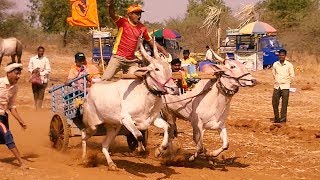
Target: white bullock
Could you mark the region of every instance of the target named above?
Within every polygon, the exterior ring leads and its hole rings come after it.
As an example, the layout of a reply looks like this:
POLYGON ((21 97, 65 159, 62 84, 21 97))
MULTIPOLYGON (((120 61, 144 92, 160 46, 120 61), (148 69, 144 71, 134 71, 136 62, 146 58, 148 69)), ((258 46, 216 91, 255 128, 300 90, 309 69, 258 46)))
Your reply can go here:
POLYGON ((108 151, 111 143, 115 138, 119 131, 122 125, 133 134, 138 141, 138 150, 143 151, 145 150, 142 144, 143 136, 139 130, 146 130, 152 123, 165 130, 165 135, 162 143, 158 150, 162 152, 169 146, 168 137, 168 131, 169 125, 164 121, 157 118, 161 109, 163 106, 161 95, 166 94, 178 94, 178 88, 173 81, 169 63, 168 63, 161 59, 156 48, 154 50, 155 58, 154 58, 147 54, 147 53, 140 42, 140 50, 143 56, 151 63, 146 67, 141 68, 136 71, 144 74, 142 79, 121 79, 116 82, 103 82, 94 84, 89 90, 87 100, 84 105, 83 121, 87 128, 82 132, 83 158, 85 157, 86 151, 86 141, 95 133, 97 125, 104 124, 107 130, 106 137, 102 144, 102 151, 105 156, 110 169, 115 170, 116 166, 113 162, 108 151))
POLYGON ((2 61, 3 56, 11 56, 12 62, 16 62, 15 59, 15 58, 17 55, 18 63, 21 63, 22 49, 23 51, 22 43, 17 39, 12 37, 10 38, 4 39, 0 38, 0 66, 2 61))
POLYGON ((206 155, 215 157, 228 148, 228 143, 227 130, 225 125, 225 121, 228 115, 230 107, 230 103, 233 95, 238 92, 239 86, 254 86, 256 81, 253 78, 247 71, 243 64, 238 61, 230 60, 226 60, 224 65, 208 65, 204 67, 204 71, 214 73, 218 76, 218 80, 200 80, 193 90, 180 96, 176 96, 166 95, 164 99, 165 105, 164 111, 168 111, 163 114, 171 114, 173 119, 168 119, 170 124, 175 124, 175 120, 177 116, 190 121, 193 128, 193 139, 196 144, 196 152, 188 159, 191 161, 195 159, 200 153, 206 153, 206 155), (211 129, 217 129, 220 133, 220 137, 223 141, 222 146, 218 149, 207 153, 203 145, 203 138, 205 130, 209 130, 211 129))

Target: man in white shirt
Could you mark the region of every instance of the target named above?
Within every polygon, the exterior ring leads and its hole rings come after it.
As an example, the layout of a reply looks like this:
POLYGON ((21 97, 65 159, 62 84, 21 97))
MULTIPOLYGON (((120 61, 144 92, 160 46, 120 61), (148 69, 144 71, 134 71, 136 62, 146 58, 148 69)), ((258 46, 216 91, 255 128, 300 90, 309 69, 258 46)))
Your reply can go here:
POLYGON ((288 61, 286 59, 286 54, 287 54, 286 50, 282 49, 279 52, 279 61, 275 62, 272 69, 274 81, 274 90, 272 99, 272 103, 274 112, 274 122, 277 123, 285 123, 287 120, 287 109, 289 97, 289 93, 290 85, 291 84, 293 80, 295 75, 294 72, 294 68, 292 64, 288 61), (281 116, 279 119, 279 104, 280 98, 282 98, 281 116))
POLYGON ((206 50, 205 60, 208 60, 213 61, 213 54, 209 46, 208 45, 206 46, 207 52, 206 50))
POLYGON ((42 108, 42 104, 44 97, 44 93, 47 86, 48 80, 48 76, 51 70, 50 63, 47 57, 44 56, 45 47, 39 46, 37 50, 38 54, 30 59, 28 69, 29 72, 36 76, 39 75, 41 79, 41 83, 32 83, 32 88, 34 96, 35 106, 37 110, 41 109, 42 108))
POLYGON ((7 75, 4 77, 0 78, 0 144, 5 144, 11 151, 18 161, 18 165, 21 167, 23 166, 23 162, 19 151, 14 141, 13 136, 9 128, 8 113, 6 112, 10 111, 22 128, 26 129, 27 126, 20 116, 16 109, 16 99, 18 90, 17 83, 20 77, 22 68, 22 64, 18 63, 9 63, 5 68, 7 75))

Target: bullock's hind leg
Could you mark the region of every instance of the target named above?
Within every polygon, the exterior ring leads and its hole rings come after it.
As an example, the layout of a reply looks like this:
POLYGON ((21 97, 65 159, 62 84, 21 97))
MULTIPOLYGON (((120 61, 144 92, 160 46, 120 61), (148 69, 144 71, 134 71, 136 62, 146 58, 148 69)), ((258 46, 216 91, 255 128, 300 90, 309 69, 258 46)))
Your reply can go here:
POLYGON ((21 56, 23 55, 17 55, 17 59, 18 63, 21 63, 21 56))
POLYGON ((117 170, 117 168, 113 161, 112 160, 109 153, 109 149, 110 145, 115 138, 119 131, 121 127, 121 125, 117 125, 119 126, 106 126, 106 137, 103 142, 102 145, 102 151, 106 158, 109 168, 109 170, 117 170))
POLYGON ((0 67, 1 65, 3 56, 1 54, 0 57, 0 67))
POLYGON ((15 59, 16 55, 11 55, 12 64, 13 63, 17 62, 16 61, 15 59))
POLYGON ((96 129, 92 130, 91 128, 89 128, 81 130, 82 146, 82 159, 84 160, 86 157, 86 151, 87 153, 86 148, 87 141, 91 136, 92 138, 92 135, 96 133, 96 129))
POLYGON ((155 126, 159 128, 164 130, 164 136, 161 144, 160 147, 156 149, 155 153, 155 157, 160 157, 166 150, 172 146, 172 140, 169 136, 169 124, 163 119, 160 116, 153 122, 154 126, 155 126))
POLYGON ((192 124, 193 128, 193 139, 196 144, 196 153, 192 155, 189 159, 189 161, 193 161, 200 155, 198 154, 205 153, 205 150, 203 146, 203 137, 205 129, 204 131, 203 126, 203 124, 199 122, 196 124, 192 124))

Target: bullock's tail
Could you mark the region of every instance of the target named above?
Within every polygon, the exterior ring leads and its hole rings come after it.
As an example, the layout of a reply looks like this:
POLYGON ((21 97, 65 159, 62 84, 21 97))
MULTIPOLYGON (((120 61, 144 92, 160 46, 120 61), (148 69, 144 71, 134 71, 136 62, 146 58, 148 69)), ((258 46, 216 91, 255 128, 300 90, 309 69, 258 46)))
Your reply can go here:
POLYGON ((18 61, 18 63, 21 63, 21 60, 23 48, 22 44, 17 38, 16 41, 16 54, 18 61))

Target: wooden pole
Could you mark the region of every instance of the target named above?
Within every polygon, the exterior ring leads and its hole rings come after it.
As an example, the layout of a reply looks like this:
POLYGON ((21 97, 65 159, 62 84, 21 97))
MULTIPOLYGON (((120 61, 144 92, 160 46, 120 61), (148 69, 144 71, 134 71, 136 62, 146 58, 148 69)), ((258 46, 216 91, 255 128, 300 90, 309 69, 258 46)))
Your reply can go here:
MULTIPOLYGON (((217 46, 218 52, 219 52, 221 41, 220 43, 221 39, 221 30, 220 23, 220 19, 219 19, 217 23, 217 28, 218 26, 217 31, 217 46)), ((220 16, 218 17, 220 18, 220 16)))
MULTIPOLYGON (((140 78, 134 74, 126 74, 118 73, 113 77, 124 79, 135 79, 140 78)), ((218 78, 212 73, 208 73, 198 72, 198 78, 201 79, 213 79, 218 78)), ((181 73, 179 72, 173 72, 172 74, 172 78, 175 79, 181 79, 183 78, 181 73)))
MULTIPOLYGON (((99 36, 99 42, 100 56, 100 60, 102 64, 102 69, 104 73, 104 66, 103 51, 102 46, 101 33, 99 36)), ((101 32, 100 25, 98 28, 99 32, 101 32)))

